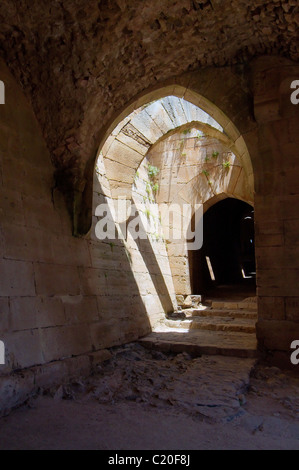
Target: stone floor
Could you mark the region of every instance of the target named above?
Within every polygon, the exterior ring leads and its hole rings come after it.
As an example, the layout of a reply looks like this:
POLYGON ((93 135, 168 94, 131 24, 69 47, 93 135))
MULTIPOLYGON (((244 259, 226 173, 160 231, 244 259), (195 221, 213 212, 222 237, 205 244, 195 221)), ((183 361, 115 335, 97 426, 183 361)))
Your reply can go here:
POLYGON ((257 356, 257 346, 255 325, 257 320, 257 310, 256 297, 242 298, 241 296, 239 300, 211 300, 192 308, 185 309, 171 316, 155 328, 151 334, 140 340, 140 344, 147 348, 167 352, 187 352, 193 356, 197 356, 202 354, 252 358, 257 356))
POLYGON ((93 376, 47 390, 0 420, 0 449, 84 449, 117 450, 148 449, 152 450, 231 449, 299 449, 299 378, 290 373, 284 373, 277 368, 256 365, 256 359, 219 356, 193 357, 186 352, 178 354, 149 350, 136 343, 111 349, 111 358, 102 364, 93 376))

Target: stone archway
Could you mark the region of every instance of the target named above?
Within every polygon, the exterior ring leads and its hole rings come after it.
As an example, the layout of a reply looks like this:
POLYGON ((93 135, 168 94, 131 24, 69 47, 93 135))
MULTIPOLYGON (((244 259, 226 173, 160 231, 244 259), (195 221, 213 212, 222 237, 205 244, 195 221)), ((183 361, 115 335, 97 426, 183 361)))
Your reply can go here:
MULTIPOLYGON (((159 188, 156 197, 160 210, 164 210, 165 205, 173 208, 177 212, 176 206, 181 208, 183 214, 185 204, 195 209, 195 206, 203 205, 203 210, 224 197, 233 197, 253 204, 253 189, 247 178, 240 158, 231 152, 231 147, 227 141, 222 138, 223 134, 214 130, 205 129, 206 134, 198 133, 199 126, 191 122, 189 129, 177 129, 172 135, 167 135, 152 147, 146 157, 150 164, 160 168, 159 188)), ((180 301, 192 293, 191 288, 188 249, 196 249, 194 244, 192 248, 187 248, 186 241, 167 239, 167 246, 170 265, 172 272, 174 285, 177 297, 180 301)), ((162 220, 162 226, 169 232, 166 222, 162 220)), ((189 233, 194 232, 192 228, 188 228, 189 233)))
MULTIPOLYGON (((170 88, 160 89, 148 95, 144 95, 142 99, 136 102, 137 109, 130 112, 120 121, 120 115, 109 127, 99 148, 99 153, 103 155, 109 180, 116 181, 115 197, 121 195, 130 198, 130 191, 136 170, 150 147, 181 128, 193 126, 208 129, 209 133, 224 141, 241 160, 246 176, 251 184, 253 184, 253 172, 251 160, 244 140, 229 118, 214 105, 200 95, 182 87, 177 86, 172 88, 172 94, 168 95, 170 88), (120 172, 122 173, 123 179, 112 179, 120 172)), ((126 111, 130 111, 130 106, 126 111)))
POLYGON ((90 230, 92 215, 92 184, 96 159, 105 143, 122 120, 137 109, 153 101, 170 96, 175 96, 179 98, 183 98, 207 113, 221 125, 223 132, 230 140, 234 148, 234 152, 241 156, 249 179, 253 186, 253 176, 252 161, 258 160, 258 155, 256 137, 256 125, 253 114, 250 91, 243 83, 238 74, 229 67, 225 67, 218 71, 213 68, 204 69, 199 72, 193 72, 164 81, 139 94, 132 99, 121 109, 115 112, 107 125, 99 129, 99 123, 96 118, 95 101, 91 105, 91 111, 82 123, 80 132, 82 136, 91 135, 84 153, 89 156, 82 171, 81 183, 78 181, 74 204, 73 217, 74 234, 79 236, 85 234, 90 230), (250 158, 247 146, 250 145, 250 158))
MULTIPOLYGON (((215 108, 219 114, 217 120, 222 126, 225 132, 231 136, 243 155, 249 153, 255 176, 255 219, 259 320, 257 324, 259 345, 266 350, 288 351, 290 342, 298 328, 294 315, 294 309, 298 298, 295 286, 296 266, 284 264, 288 254, 294 251, 289 242, 296 227, 296 214, 291 209, 294 205, 287 202, 296 199, 296 184, 292 179, 291 166, 295 163, 296 145, 289 142, 288 137, 296 143, 294 110, 291 105, 284 109, 279 108, 279 89, 280 79, 288 79, 290 69, 288 61, 280 61, 273 57, 267 57, 265 62, 262 57, 251 64, 251 71, 253 79, 251 88, 248 81, 243 81, 238 70, 230 67, 217 70, 210 68, 178 77, 170 81, 160 82, 156 86, 132 99, 124 108, 116 113, 110 123, 99 131, 95 123, 84 121, 82 130, 88 126, 95 142, 103 142, 109 133, 108 129, 113 127, 129 112, 146 103, 146 99, 154 99, 170 92, 174 94, 204 96, 207 103, 212 106, 211 114, 215 117, 215 108), (267 85, 274 82, 270 92, 274 112, 267 115, 266 106, 268 102, 267 85), (272 256, 273 251, 278 252, 278 258, 272 256), (285 336, 281 341, 283 328, 285 336), (285 276, 281 276, 281 266, 285 276), (282 148, 280 141, 286 143, 282 148), (281 172, 282 168, 286 169, 286 173, 281 172)), ((78 233, 85 233, 90 227, 92 186, 86 183, 82 194, 80 193, 76 216, 78 233)), ((94 156, 85 167, 85 180, 90 182, 93 176, 94 156)), ((253 183, 253 173, 249 172, 249 176, 253 183)))
MULTIPOLYGON (((106 198, 113 206, 119 198, 130 203, 134 199, 132 191, 139 168, 145 158, 149 159, 151 154, 160 145, 164 146, 168 139, 175 139, 178 132, 186 136, 193 128, 196 132, 200 131, 202 136, 207 135, 219 148, 222 160, 218 163, 218 169, 215 174, 215 187, 208 186, 205 177, 197 189, 193 179, 201 175, 192 174, 189 182, 185 181, 183 186, 172 199, 166 203, 174 203, 181 207, 185 202, 192 207, 196 204, 205 202, 214 195, 226 191, 234 193, 236 187, 241 188, 240 199, 246 181, 248 198, 253 200, 253 188, 251 184, 253 180, 252 168, 247 149, 241 138, 237 140, 232 138, 233 132, 225 133, 223 127, 212 117, 202 109, 181 98, 172 95, 142 106, 128 115, 115 127, 104 143, 100 147, 96 168, 96 176, 94 180, 94 203, 98 204, 106 198), (230 155, 230 161, 224 161, 224 155, 230 155), (204 187, 204 195, 200 194, 204 187), (244 182, 237 185, 240 180, 244 182), (228 164, 227 169, 223 164, 228 164)), ((147 231, 147 247, 138 246, 134 242, 126 240, 126 247, 132 259, 132 267, 145 263, 145 270, 142 275, 136 271, 136 279, 143 293, 146 285, 149 294, 157 300, 156 311, 160 313, 155 316, 148 312, 154 325, 164 314, 176 309, 176 295, 190 295, 190 282, 188 268, 188 263, 184 263, 184 271, 177 275, 176 271, 183 258, 187 259, 188 255, 184 241, 183 254, 172 253, 163 246, 153 246, 149 238, 151 234, 147 231), (149 250, 157 266, 149 265, 147 256, 143 255, 149 250), (160 257, 164 247, 162 266, 160 257), (152 269, 157 270, 153 276, 152 269)), ((222 116, 223 123, 228 126, 230 121, 222 116)), ((159 189, 156 202, 161 202, 159 189)), ((139 205, 139 213, 144 212, 143 207, 139 205)), ((202 98, 197 96, 197 102, 203 102, 202 98)), ((198 162, 198 167, 202 170, 201 166, 198 162)), ((120 221, 116 219, 116 224, 120 221)))

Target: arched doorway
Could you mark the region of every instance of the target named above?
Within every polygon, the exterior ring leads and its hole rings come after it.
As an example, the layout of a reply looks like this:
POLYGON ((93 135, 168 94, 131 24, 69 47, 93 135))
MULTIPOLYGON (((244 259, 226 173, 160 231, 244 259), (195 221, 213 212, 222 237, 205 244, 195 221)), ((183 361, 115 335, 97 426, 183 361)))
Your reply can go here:
MULTIPOLYGON (((198 305, 191 295, 188 255, 188 251, 192 242, 181 229, 174 216, 169 221, 157 212, 161 205, 169 204, 176 214, 185 214, 181 209, 185 204, 191 210, 183 225, 190 228, 191 216, 197 206, 211 206, 214 201, 229 197, 253 203, 254 188, 251 160, 244 140, 233 124, 216 106, 206 102, 201 96, 194 93, 190 96, 185 89, 184 98, 179 98, 175 93, 167 96, 165 88, 160 99, 144 103, 138 102, 139 106, 120 122, 115 122, 116 126, 100 145, 95 173, 94 196, 95 205, 103 197, 121 217, 127 211, 119 213, 118 206, 119 200, 129 206, 133 203, 141 220, 145 235, 140 243, 129 230, 122 242, 130 261, 130 265, 152 328, 155 333, 174 326, 170 323, 174 315, 180 318, 184 315, 184 332, 195 329, 221 332, 229 328, 237 342, 243 338, 234 333, 238 332, 255 333, 254 325, 244 325, 243 319, 230 325, 226 319, 204 308, 199 308, 200 312, 211 313, 211 320, 203 322, 201 317, 188 320, 188 313, 179 311, 198 305), (144 223, 158 220, 163 228, 176 230, 174 238, 171 231, 162 234, 149 224, 144 223), (158 171, 158 177, 154 180, 151 175, 151 167, 158 171), (201 104, 219 120, 197 106, 201 104)), ((231 339, 220 334, 220 349, 227 346, 231 339)), ((256 349, 255 336, 250 341, 250 355, 256 349)), ((117 216, 114 223, 124 225, 122 218, 117 216)), ((212 332, 208 339, 209 347, 215 339, 212 332)), ((236 312, 225 312, 231 321, 236 312)), ((116 243, 109 239, 109 246, 116 243)), ((236 347, 231 351, 236 354, 236 347)))
POLYGON ((193 293, 208 296, 218 296, 231 298, 239 294, 247 296, 255 295, 256 272, 255 267, 254 232, 254 212, 253 207, 242 201, 232 198, 227 198, 216 203, 206 211, 203 217, 203 245, 201 249, 189 253, 191 285, 193 293))
MULTIPOLYGON (((146 214, 147 220, 158 220, 157 207, 147 207, 149 200, 155 204, 170 204, 181 207, 186 204, 193 213, 196 206, 204 204, 212 198, 224 194, 253 203, 254 186, 253 181, 253 170, 248 150, 244 139, 231 120, 214 104, 195 91, 177 85, 173 87, 163 87, 143 96, 123 110, 110 125, 102 137, 98 152, 93 189, 94 197, 94 207, 104 198, 115 210, 119 200, 126 201, 127 205, 135 204, 141 217, 146 214), (175 160, 177 166, 179 179, 174 183, 174 173, 166 174, 160 167, 159 191, 151 195, 152 182, 147 171, 140 171, 140 166, 146 156, 152 165, 156 166, 149 154, 158 145, 166 146, 169 138, 175 138, 178 133, 182 134, 179 138, 179 146, 175 160), (169 198, 169 189, 175 189, 171 193, 169 198), (190 162, 194 158, 193 167, 190 162)), ((149 294, 151 307, 155 298, 155 307, 148 309, 148 315, 154 325, 165 318, 165 314, 174 311, 186 301, 191 293, 188 260, 188 245, 186 237, 182 236, 181 243, 173 243, 171 237, 160 237, 159 231, 153 229, 146 237, 147 241, 138 246, 126 243, 126 248, 132 261, 132 269, 143 299, 149 294), (160 265, 159 243, 166 258, 162 269, 160 265), (143 275, 134 267, 145 263, 143 275), (151 253, 152 263, 145 262, 145 253, 151 253), (155 282, 158 272, 159 282, 155 282), (167 297, 167 309, 164 301, 167 297), (153 315, 153 310, 160 313, 153 315)), ((108 243, 115 243, 112 239, 108 243)))

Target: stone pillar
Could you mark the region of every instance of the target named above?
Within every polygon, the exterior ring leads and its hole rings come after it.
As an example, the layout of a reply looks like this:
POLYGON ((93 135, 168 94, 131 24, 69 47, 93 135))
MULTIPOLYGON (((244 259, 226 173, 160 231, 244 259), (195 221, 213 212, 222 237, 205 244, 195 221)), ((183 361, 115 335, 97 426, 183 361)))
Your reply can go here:
POLYGON ((266 352, 273 362, 286 366, 291 365, 290 359, 291 351, 290 346, 292 341, 299 339, 299 180, 299 105, 291 103, 291 95, 294 90, 290 87, 294 80, 299 80, 299 65, 279 58, 266 57, 257 59, 253 66, 254 110, 256 120, 258 124, 258 159, 254 162, 255 182, 255 213, 258 310, 257 336, 260 350, 266 352))

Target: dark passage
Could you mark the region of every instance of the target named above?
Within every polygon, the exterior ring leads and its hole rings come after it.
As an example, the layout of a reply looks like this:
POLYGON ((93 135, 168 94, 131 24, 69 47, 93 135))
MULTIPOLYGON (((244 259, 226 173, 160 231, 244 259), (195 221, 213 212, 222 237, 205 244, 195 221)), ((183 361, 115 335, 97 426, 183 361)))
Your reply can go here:
POLYGON ((225 289, 232 292, 234 286, 244 290, 254 291, 255 287, 255 261, 254 238, 254 212, 252 207, 246 203, 236 199, 228 198, 217 203, 208 210, 203 217, 203 246, 200 250, 194 251, 190 251, 189 255, 192 290, 194 294, 208 294, 216 290, 225 289))

